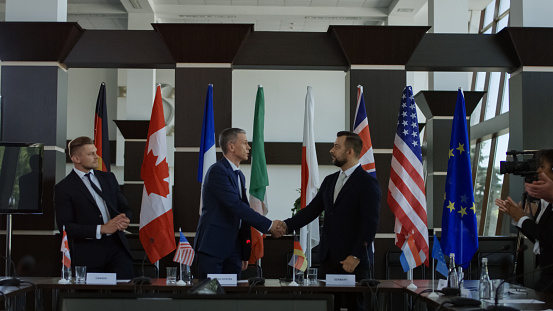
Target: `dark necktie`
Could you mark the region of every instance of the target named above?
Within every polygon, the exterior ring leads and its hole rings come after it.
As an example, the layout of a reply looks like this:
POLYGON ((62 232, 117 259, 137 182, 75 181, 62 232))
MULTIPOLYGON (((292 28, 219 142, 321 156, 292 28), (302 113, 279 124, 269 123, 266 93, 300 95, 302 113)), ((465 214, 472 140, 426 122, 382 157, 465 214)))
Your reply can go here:
POLYGON ((234 171, 238 177, 240 181, 240 185, 241 197, 242 201, 247 202, 245 184, 245 177, 241 170, 236 170, 234 171))
POLYGON ((85 174, 85 175, 88 179, 94 191, 104 200, 105 204, 105 206, 108 218, 110 219, 112 218, 110 214, 110 209, 108 206, 107 200, 105 198, 103 193, 101 189, 99 189, 97 185, 92 181, 90 176, 91 172, 85 174))

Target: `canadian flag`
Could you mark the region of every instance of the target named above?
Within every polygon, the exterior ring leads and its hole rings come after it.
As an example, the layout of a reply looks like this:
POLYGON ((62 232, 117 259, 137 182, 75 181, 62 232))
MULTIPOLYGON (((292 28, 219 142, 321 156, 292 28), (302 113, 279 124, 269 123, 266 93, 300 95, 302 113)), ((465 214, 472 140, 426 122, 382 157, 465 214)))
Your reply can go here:
POLYGON ((140 221, 139 238, 151 263, 156 262, 176 249, 175 238, 173 224, 172 201, 169 184, 169 167, 166 159, 167 155, 166 134, 160 85, 158 85, 153 106, 144 156, 141 171, 141 177, 144 182, 143 192, 140 216, 140 221))
POLYGON ((65 229, 63 232, 63 236, 61 245, 61 249, 60 249, 63 255, 62 260, 63 265, 68 268, 72 267, 71 266, 71 260, 69 248, 68 244, 68 240, 67 235, 65 229))

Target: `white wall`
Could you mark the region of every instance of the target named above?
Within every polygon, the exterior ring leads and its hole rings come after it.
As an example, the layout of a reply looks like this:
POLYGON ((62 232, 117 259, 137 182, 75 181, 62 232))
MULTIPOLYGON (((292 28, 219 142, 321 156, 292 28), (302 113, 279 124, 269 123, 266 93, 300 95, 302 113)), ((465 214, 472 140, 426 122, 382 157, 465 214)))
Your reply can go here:
MULTIPOLYGON (((303 142, 303 132, 305 101, 307 86, 312 86, 315 99, 315 120, 314 129, 316 142, 334 142, 337 132, 345 129, 345 98, 346 87, 345 83, 346 73, 339 71, 327 71, 233 70, 232 109, 232 126, 239 127, 245 129, 251 141, 253 126, 253 118, 258 84, 263 85, 265 101, 265 142, 303 142)), ((293 204, 299 196, 298 190, 301 186, 301 165, 268 165, 269 184, 267 191, 269 206, 268 219, 284 219, 290 217, 293 204)), ((320 184, 328 174, 338 171, 337 167, 331 165, 330 155, 326 154, 327 161, 319 163, 320 184)), ((250 165, 242 165, 241 168, 244 172, 249 188, 250 172, 250 165)))
POLYGON ((233 70, 232 102, 232 126, 243 128, 247 133, 251 133, 253 128, 253 118, 258 84, 263 85, 265 101, 265 141, 276 142, 301 142, 303 135, 303 123, 307 86, 312 86, 315 102, 315 120, 314 129, 316 142, 334 142, 336 132, 345 129, 345 72, 339 71, 292 71, 272 70, 268 71, 258 70, 233 70))
POLYGON ((83 69, 73 68, 68 70, 68 99, 67 122, 67 139, 73 139, 80 136, 88 136, 92 138, 94 134, 94 116, 99 89, 102 82, 106 83, 106 94, 109 135, 110 139, 115 139, 117 130, 115 124, 112 120, 117 119, 116 114, 117 108, 116 104, 117 100, 117 69, 83 69))
MULTIPOLYGON (((118 69, 87 69, 73 68, 68 70, 68 102, 67 125, 67 139, 72 139, 81 136, 88 136, 92 138, 94 133, 94 117, 96 102, 100 85, 104 81, 106 85, 106 97, 108 112, 108 127, 110 140, 116 140, 118 130, 113 120, 121 119, 117 116, 118 96, 118 87, 123 85, 118 85, 118 69)), ((156 83, 166 83, 174 86, 174 70, 156 70, 156 83)), ((174 161, 174 136, 167 136, 168 154, 168 162, 172 169, 174 161)), ((121 184, 124 182, 123 167, 112 164, 112 170, 121 184)), ((147 114, 151 115, 151 106, 154 100, 150 99, 151 103, 150 102, 147 114)), ((66 168, 67 173, 72 169, 72 165, 68 164, 66 168)), ((170 184, 173 185, 173 174, 171 174, 171 179, 170 184)), ((119 152, 119 156, 123 156, 123 152, 119 152)))

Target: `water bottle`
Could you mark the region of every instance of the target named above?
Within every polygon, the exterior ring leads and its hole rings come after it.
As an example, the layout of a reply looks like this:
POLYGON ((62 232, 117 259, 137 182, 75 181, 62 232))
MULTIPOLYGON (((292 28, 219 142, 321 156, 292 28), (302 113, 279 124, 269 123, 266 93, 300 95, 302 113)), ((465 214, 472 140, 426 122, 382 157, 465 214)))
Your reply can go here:
POLYGON ((459 277, 455 268, 455 255, 454 253, 450 253, 449 271, 448 274, 448 287, 453 288, 459 288, 459 277))
POLYGON ((482 258, 481 273, 481 275, 479 285, 479 298, 482 299, 491 299, 492 297, 493 286, 488 273, 488 258, 482 258))
POLYGON ((464 280, 464 273, 461 266, 460 265, 457 269, 458 275, 458 279, 459 283, 458 283, 460 288, 463 288, 464 280))

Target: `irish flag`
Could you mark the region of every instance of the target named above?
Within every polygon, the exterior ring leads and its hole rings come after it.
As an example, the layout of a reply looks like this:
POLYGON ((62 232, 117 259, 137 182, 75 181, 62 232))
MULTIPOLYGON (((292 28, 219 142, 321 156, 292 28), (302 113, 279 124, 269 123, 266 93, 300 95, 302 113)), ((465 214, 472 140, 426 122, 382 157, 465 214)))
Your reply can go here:
POLYGON ((173 251, 176 247, 173 223, 173 215, 171 205, 172 200, 169 185, 169 167, 166 159, 167 155, 166 134, 161 93, 161 89, 158 84, 152 111, 148 134, 141 171, 141 177, 144 182, 142 201, 140 215, 140 222, 139 237, 149 259, 152 263, 157 261, 173 251))
MULTIPOLYGON (((249 194, 250 192, 250 207, 262 215, 266 215, 268 211, 266 188, 269 184, 264 147, 264 117, 265 113, 264 94, 263 88, 260 84, 257 91, 255 107, 252 144, 251 168, 250 185, 249 194)), ((263 240, 266 236, 252 227, 251 229, 252 249, 249 262, 252 264, 264 256, 264 249, 263 240)))

